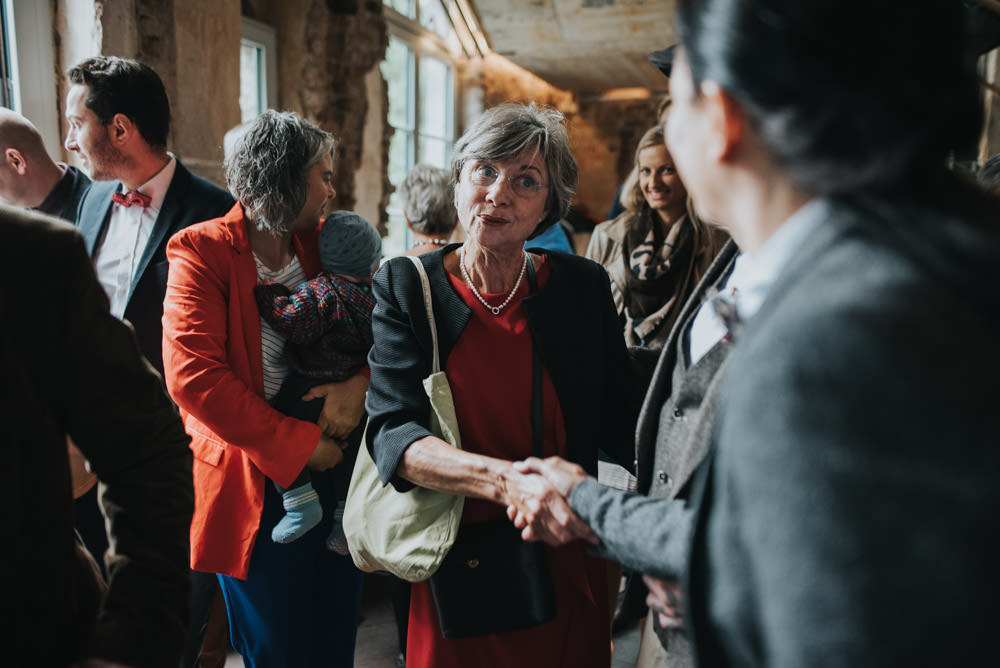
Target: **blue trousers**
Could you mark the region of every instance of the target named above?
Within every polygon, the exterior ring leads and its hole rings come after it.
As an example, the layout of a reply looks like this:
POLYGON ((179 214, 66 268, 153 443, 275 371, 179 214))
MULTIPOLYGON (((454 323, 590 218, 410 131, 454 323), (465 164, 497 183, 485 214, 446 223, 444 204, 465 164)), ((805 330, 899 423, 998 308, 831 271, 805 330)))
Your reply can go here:
POLYGON ((247 580, 218 575, 228 612, 232 645, 242 655, 246 668, 348 668, 352 666, 361 601, 363 574, 355 568, 350 557, 338 555, 325 547, 324 542, 331 528, 333 509, 326 506, 333 498, 330 475, 313 475, 312 483, 319 493, 324 506, 324 519, 300 539, 287 544, 277 544, 270 539, 271 530, 284 514, 280 497, 272 484, 265 485, 266 493, 260 528, 252 554, 247 580))

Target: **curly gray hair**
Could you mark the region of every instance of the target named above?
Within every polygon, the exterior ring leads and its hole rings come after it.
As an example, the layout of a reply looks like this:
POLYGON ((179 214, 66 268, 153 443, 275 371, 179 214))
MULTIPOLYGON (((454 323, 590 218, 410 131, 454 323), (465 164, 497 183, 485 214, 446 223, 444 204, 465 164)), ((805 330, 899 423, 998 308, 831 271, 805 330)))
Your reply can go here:
POLYGON ((548 172, 547 214, 529 238, 533 238, 565 216, 575 191, 578 179, 577 165, 572 153, 563 115, 555 109, 530 104, 506 103, 487 110, 465 133, 456 143, 452 159, 452 170, 456 185, 466 162, 470 160, 501 161, 513 158, 529 150, 537 150, 542 157, 548 172))
POLYGON ((451 171, 424 164, 417 164, 407 174, 397 189, 409 224, 416 233, 446 237, 450 235, 457 223, 457 214, 453 198, 451 171))
POLYGON ((279 235, 285 234, 304 206, 307 192, 307 175, 310 169, 335 150, 335 141, 332 136, 296 113, 267 110, 249 123, 224 162, 227 183, 230 190, 243 206, 247 217, 260 230, 279 235))

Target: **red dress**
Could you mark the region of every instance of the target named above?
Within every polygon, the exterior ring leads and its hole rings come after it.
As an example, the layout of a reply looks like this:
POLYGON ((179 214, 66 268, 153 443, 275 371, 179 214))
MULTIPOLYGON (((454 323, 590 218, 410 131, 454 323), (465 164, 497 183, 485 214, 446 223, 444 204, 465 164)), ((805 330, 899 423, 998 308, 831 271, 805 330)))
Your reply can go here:
MULTIPOLYGON (((464 668, 478 666, 554 668, 564 666, 606 668, 610 663, 610 640, 605 561, 588 556, 581 540, 560 548, 547 548, 556 593, 558 614, 554 621, 530 629, 474 638, 446 640, 441 635, 428 583, 413 584, 407 645, 408 668, 464 668)), ((532 376, 531 339, 521 299, 530 293, 526 279, 508 307, 497 317, 484 308, 461 278, 448 274, 453 287, 472 310, 472 317, 447 359, 446 372, 453 392, 463 449, 512 461, 532 456, 532 376)), ((558 400, 547 372, 543 375, 543 455, 567 456, 566 434, 558 400)), ((505 518, 505 508, 487 500, 465 499, 462 524, 505 518)), ((551 271, 544 258, 536 264, 539 285, 544 285, 551 271)), ((500 303, 507 295, 483 295, 492 304, 500 303)))

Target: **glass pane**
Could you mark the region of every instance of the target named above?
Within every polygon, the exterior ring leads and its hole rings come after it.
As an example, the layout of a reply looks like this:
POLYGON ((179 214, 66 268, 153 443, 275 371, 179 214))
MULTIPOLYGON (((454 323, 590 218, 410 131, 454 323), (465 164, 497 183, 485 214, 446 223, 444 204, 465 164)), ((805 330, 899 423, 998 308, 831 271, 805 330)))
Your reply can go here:
POLYGON ((0 106, 13 109, 15 96, 14 96, 12 71, 10 46, 13 40, 13 36, 10 31, 7 15, 7 3, 3 1, 0 5, 0 106))
POLYGON ((383 240, 383 253, 385 257, 394 257, 402 254, 408 247, 409 232, 402 212, 396 213, 389 212, 387 223, 388 234, 383 240))
POLYGON ((412 133, 401 129, 396 129, 390 141, 389 154, 388 175, 390 182, 396 185, 401 183, 407 172, 414 163, 414 158, 412 150, 412 133))
POLYGON ((420 132, 449 140, 452 136, 452 80, 450 68, 443 61, 423 53, 420 58, 420 132))
POLYGON ((411 18, 415 18, 414 12, 415 10, 415 6, 413 0, 385 0, 384 4, 391 7, 400 13, 411 18))
POLYGON ((389 103, 388 121, 394 127, 399 128, 412 129, 413 110, 411 106, 412 67, 413 53, 411 48, 404 42, 392 36, 386 51, 386 55, 380 67, 387 84, 389 103))
POLYGON ((456 37, 450 18, 439 0, 419 0, 419 20, 420 24, 441 36, 446 43, 451 43, 456 37))
POLYGON ((263 61, 263 49, 252 43, 244 41, 241 43, 240 58, 240 92, 239 101, 241 112, 241 122, 246 122, 254 118, 263 111, 262 99, 263 89, 262 65, 263 61))
POLYGON ((421 135, 418 141, 419 145, 418 149, 419 161, 436 167, 445 168, 449 167, 451 148, 451 142, 421 135))

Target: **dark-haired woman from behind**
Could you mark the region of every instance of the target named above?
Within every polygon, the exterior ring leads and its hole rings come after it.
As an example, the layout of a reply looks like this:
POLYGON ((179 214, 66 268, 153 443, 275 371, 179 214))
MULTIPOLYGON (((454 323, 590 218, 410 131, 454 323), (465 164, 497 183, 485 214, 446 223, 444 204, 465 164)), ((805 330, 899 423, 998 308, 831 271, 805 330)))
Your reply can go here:
MULTIPOLYGON (((1000 597, 1000 546, 995 527, 1000 505, 996 378, 1000 377, 1000 292, 995 288, 1000 249, 996 202, 946 168, 950 152, 974 144, 983 127, 976 77, 966 53, 963 2, 928 0, 912 12, 889 0, 679 0, 677 22, 681 41, 671 78, 672 105, 667 124, 667 143, 701 216, 726 226, 751 262, 729 323, 735 342, 728 364, 711 460, 705 470, 687 580, 687 615, 699 666, 840 666, 985 665, 995 663, 996 600, 1000 597)), ((683 409, 661 420, 683 419, 683 409)))

